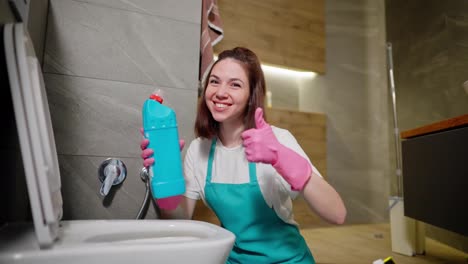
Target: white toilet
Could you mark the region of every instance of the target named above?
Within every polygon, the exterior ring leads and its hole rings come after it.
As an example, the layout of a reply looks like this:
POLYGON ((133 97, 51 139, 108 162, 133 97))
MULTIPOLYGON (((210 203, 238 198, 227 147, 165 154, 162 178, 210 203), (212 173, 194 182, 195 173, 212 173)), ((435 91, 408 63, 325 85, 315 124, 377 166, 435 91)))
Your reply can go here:
POLYGON ((199 263, 208 264, 225 262, 236 238, 232 233, 218 226, 205 222, 186 220, 102 220, 60 221, 62 214, 62 204, 60 176, 57 155, 45 89, 40 66, 35 54, 29 37, 22 23, 4 25, 4 37, 5 53, 17 127, 33 219, 33 223, 12 223, 0 228, 0 263, 83 263, 87 264, 96 263, 133 263, 137 264, 150 263, 199 263))

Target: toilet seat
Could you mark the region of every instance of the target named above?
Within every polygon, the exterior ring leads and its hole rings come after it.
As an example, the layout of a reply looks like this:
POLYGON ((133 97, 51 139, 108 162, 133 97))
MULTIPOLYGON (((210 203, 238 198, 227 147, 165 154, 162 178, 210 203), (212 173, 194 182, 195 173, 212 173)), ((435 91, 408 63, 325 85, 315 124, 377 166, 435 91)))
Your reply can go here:
POLYGON ((16 121, 33 220, 33 226, 29 223, 10 223, 0 228, 0 263, 111 263, 115 264, 136 262, 141 263, 224 263, 230 252, 235 240, 234 234, 216 225, 204 222, 189 220, 83 220, 61 221, 62 213, 62 198, 60 190, 61 185, 57 154, 43 77, 39 63, 35 55, 31 41, 22 23, 4 25, 4 37, 5 54, 16 121))
POLYGON ((6 24, 4 28, 4 38, 5 54, 18 133, 25 172, 34 225, 38 241, 41 248, 46 248, 52 246, 53 242, 57 237, 58 231, 58 224, 62 216, 62 198, 60 190, 61 185, 57 154, 44 83, 40 66, 30 38, 22 23, 6 24))

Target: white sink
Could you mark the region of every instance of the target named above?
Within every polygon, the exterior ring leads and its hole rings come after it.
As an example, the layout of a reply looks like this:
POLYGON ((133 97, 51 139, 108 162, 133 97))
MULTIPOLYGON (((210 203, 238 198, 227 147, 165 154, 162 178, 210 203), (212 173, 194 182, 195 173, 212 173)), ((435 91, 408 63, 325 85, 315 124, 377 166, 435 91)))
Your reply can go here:
POLYGON ((218 263, 225 263, 234 243, 235 237, 232 233, 218 226, 205 222, 185 220, 85 220, 81 221, 62 221, 58 230, 60 238, 54 242, 52 248, 42 249, 38 245, 32 224, 18 224, 4 228, 0 232, 0 263, 32 263, 36 264, 49 263, 68 263, 73 264, 110 263, 114 264, 125 263, 143 264, 148 263, 201 263, 205 264, 218 263))

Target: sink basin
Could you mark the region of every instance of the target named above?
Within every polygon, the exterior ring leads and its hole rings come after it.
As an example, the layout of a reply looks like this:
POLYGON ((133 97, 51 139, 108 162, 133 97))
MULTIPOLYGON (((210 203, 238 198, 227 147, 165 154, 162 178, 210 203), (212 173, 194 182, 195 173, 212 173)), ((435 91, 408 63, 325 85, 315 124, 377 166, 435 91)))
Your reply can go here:
POLYGON ((0 231, 0 263, 33 263, 37 264, 46 263, 84 263, 88 264, 93 263, 152 263, 225 263, 234 243, 235 237, 232 233, 216 225, 200 221, 184 220, 75 220, 73 221, 61 221, 58 231, 58 238, 51 248, 41 249, 34 234, 34 227, 30 224, 20 224, 10 225, 0 231))

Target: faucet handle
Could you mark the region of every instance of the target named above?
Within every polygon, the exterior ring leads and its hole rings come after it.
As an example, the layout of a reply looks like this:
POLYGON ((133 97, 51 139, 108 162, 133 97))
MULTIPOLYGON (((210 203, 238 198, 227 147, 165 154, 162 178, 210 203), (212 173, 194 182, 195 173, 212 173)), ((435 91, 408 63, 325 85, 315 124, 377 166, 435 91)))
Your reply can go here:
POLYGON ((98 170, 98 177, 102 184, 100 190, 100 194, 105 197, 109 192, 112 186, 121 184, 126 178, 127 170, 125 164, 120 160, 113 158, 109 158, 102 162, 98 170))

